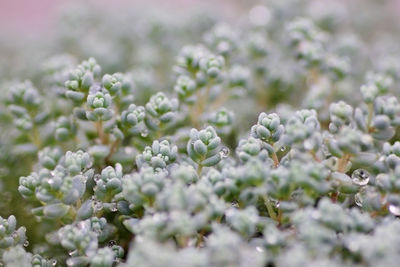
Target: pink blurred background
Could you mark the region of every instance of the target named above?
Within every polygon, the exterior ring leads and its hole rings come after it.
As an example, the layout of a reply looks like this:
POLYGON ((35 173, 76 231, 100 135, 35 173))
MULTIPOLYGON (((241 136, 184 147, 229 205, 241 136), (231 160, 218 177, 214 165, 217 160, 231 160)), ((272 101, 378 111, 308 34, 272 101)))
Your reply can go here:
MULTIPOLYGON (((11 32, 18 35, 34 34, 46 31, 53 28, 58 11, 66 4, 77 2, 85 3, 92 2, 97 5, 110 7, 111 8, 120 7, 127 4, 140 7, 144 5, 149 7, 154 6, 160 7, 165 6, 169 8, 174 8, 181 9, 187 7, 194 7, 197 5, 211 4, 211 7, 223 7, 224 13, 229 16, 231 12, 245 4, 247 0, 80 0, 82 1, 74 0, 0 0, 0 33, 6 33, 11 32)), ((389 4, 390 8, 386 9, 393 14, 390 14, 400 18, 400 0, 376 0, 376 1, 389 4)), ((323 1, 342 1, 350 3, 353 0, 320 0, 323 1)), ((285 1, 283 0, 275 0, 278 1, 285 1)))
POLYGON ((66 4, 71 4, 71 2, 81 2, 86 3, 91 2, 101 6, 110 6, 110 8, 127 5, 127 4, 140 7, 144 5, 149 6, 163 6, 181 9, 187 7, 192 7, 198 5, 203 5, 208 2, 218 5, 230 6, 231 7, 238 3, 246 1, 244 0, 172 0, 98 0, 94 1, 62 0, 0 0, 0 31, 6 31, 18 32, 23 34, 36 33, 51 29, 52 25, 55 21, 59 9, 60 9, 66 4))

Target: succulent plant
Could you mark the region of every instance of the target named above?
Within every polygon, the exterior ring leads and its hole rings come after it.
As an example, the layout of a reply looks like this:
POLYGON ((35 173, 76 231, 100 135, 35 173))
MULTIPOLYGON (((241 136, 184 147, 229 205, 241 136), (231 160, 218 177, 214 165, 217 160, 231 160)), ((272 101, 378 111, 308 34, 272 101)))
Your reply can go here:
POLYGON ((0 55, 8 64, 0 64, 0 77, 3 92, 0 96, 0 207, 0 266, 93 266, 97 267, 158 266, 397 266, 400 259, 400 109, 398 88, 400 79, 400 50, 392 44, 398 43, 399 23, 387 11, 390 0, 384 5, 372 1, 309 1, 278 1, 235 3, 236 19, 229 19, 213 5, 213 12, 189 11, 174 17, 163 9, 163 17, 149 9, 122 10, 117 3, 107 10, 91 6, 66 10, 60 21, 56 35, 24 42, 24 49, 0 36, 0 55), (360 15, 360 8, 375 17, 360 15))

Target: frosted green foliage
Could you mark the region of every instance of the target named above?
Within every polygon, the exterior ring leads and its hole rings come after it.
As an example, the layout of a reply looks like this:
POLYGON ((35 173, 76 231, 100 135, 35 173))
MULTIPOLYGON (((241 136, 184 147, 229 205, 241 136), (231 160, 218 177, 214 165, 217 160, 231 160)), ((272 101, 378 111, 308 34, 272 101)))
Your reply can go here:
POLYGON ((287 144, 291 144, 295 143, 302 142, 309 138, 316 132, 320 130, 320 124, 318 120, 316 110, 302 110, 296 112, 288 121, 285 127, 285 135, 284 139, 287 144))
POLYGON ((256 230, 256 226, 258 222, 259 219, 257 210, 253 207, 249 207, 244 210, 239 210, 232 208, 227 210, 225 215, 228 223, 229 224, 236 230, 240 233, 245 236, 250 236, 254 234, 256 230))
POLYGON ((121 117, 121 121, 123 125, 129 128, 134 127, 145 119, 145 111, 144 107, 140 106, 136 106, 135 104, 130 104, 132 105, 129 105, 128 109, 122 112, 121 117))
MULTIPOLYGON (((65 216, 69 217, 68 212, 73 204, 77 203, 83 196, 86 190, 86 181, 93 176, 93 172, 87 168, 91 167, 91 162, 88 154, 81 151, 74 153, 68 151, 58 165, 51 171, 45 168, 41 169, 38 173, 34 172, 27 176, 20 177, 18 190, 25 199, 36 199, 43 203, 41 207, 32 209, 32 213, 39 217, 43 217, 50 219, 60 218, 65 216)), ((51 167, 55 166, 50 159, 51 167)))
POLYGON ((330 131, 335 133, 344 125, 348 125, 351 123, 353 114, 353 108, 349 105, 342 101, 341 101, 337 103, 332 103, 330 106, 330 116, 331 124, 329 125, 329 129, 330 131))
POLYGON ((41 100, 38 92, 36 88, 35 89, 30 81, 26 81, 23 83, 19 83, 12 86, 7 90, 9 91, 8 98, 8 102, 12 105, 14 105, 24 107, 28 109, 36 108, 41 104, 41 100))
POLYGON ((59 141, 67 141, 75 136, 75 135, 77 131, 77 127, 73 120, 69 118, 64 116, 60 116, 56 122, 55 131, 55 138, 59 141))
POLYGON ((62 150, 59 148, 58 147, 54 148, 47 147, 38 152, 38 158, 41 165, 42 166, 50 170, 54 169, 55 167, 59 162, 63 155, 62 150))
POLYGON ((199 63, 202 58, 206 56, 209 52, 203 45, 187 45, 182 48, 177 58, 177 65, 178 67, 191 73, 194 73, 198 71, 200 67, 199 63))
POLYGON ((93 121, 106 121, 110 119, 114 115, 114 111, 110 107, 112 102, 111 97, 107 90, 102 89, 104 90, 99 91, 89 92, 89 94, 87 98, 87 105, 89 109, 90 110, 86 112, 86 116, 88 120, 93 121))
POLYGON ((145 121, 147 126, 151 128, 155 128, 159 127, 161 123, 167 123, 172 121, 176 115, 175 111, 177 110, 178 104, 177 100, 175 99, 170 100, 164 93, 160 92, 150 97, 149 102, 145 105, 146 115, 146 119, 145 121))
POLYGON ((48 117, 48 113, 43 110, 43 100, 40 95, 37 89, 33 87, 33 85, 30 81, 26 81, 22 83, 16 83, 12 85, 8 89, 8 93, 7 98, 5 101, 8 107, 9 112, 11 113, 14 119, 14 124, 19 130, 24 131, 31 131, 36 125, 40 125, 46 122, 48 117))
POLYGON ((210 114, 209 117, 208 122, 213 125, 219 128, 222 128, 227 126, 231 126, 233 122, 234 118, 234 113, 224 108, 222 108, 210 114))
POLYGON ((224 58, 221 56, 217 56, 210 54, 200 59, 199 64, 200 69, 206 74, 209 79, 213 79, 217 80, 221 78, 222 70, 224 66, 225 62, 224 58))
POLYGON ((5 265, 5 266, 10 267, 20 267, 39 266, 37 265, 31 265, 31 260, 32 256, 28 253, 26 252, 22 246, 16 246, 12 247, 4 253, 2 258, 5 265))
POLYGON ((0 218, 0 266, 17 267, 89 266, 102 267, 149 266, 153 267, 294 266, 397 266, 400 261, 400 140, 400 106, 399 102, 400 60, 398 19, 388 11, 389 3, 383 5, 374 0, 352 1, 294 1, 264 3, 229 1, 217 1, 203 10, 186 7, 184 11, 163 9, 162 16, 155 11, 157 4, 145 9, 120 8, 116 2, 111 8, 90 5, 63 9, 62 17, 54 22, 61 27, 43 37, 13 38, 0 34, 0 87, 0 210, 4 216, 0 218))
POLYGON ((298 18, 290 22, 287 26, 287 30, 292 43, 295 44, 305 40, 311 40, 309 41, 317 40, 320 38, 318 29, 316 27, 312 20, 311 20, 307 18, 298 18))
POLYGON ((42 70, 44 73, 44 77, 45 81, 56 88, 58 94, 62 94, 60 89, 64 86, 65 81, 68 79, 68 73, 76 64, 76 58, 69 54, 59 54, 61 55, 56 55, 52 57, 45 61, 42 65, 42 70))
POLYGON ((65 93, 66 97, 72 100, 77 102, 81 102, 85 100, 85 96, 86 96, 89 89, 94 83, 94 79, 100 75, 101 71, 101 67, 99 66, 94 58, 90 58, 84 61, 74 69, 70 70, 68 75, 68 79, 65 83, 65 85, 68 89, 65 93))
POLYGON ((210 126, 199 131, 193 128, 190 132, 190 139, 187 144, 187 152, 191 159, 198 164, 202 166, 213 166, 217 164, 221 160, 221 156, 219 148, 221 142, 221 138, 217 134, 214 128, 210 126))
POLYGON ((260 155, 261 157, 262 153, 262 145, 259 139, 257 139, 253 137, 249 137, 248 139, 243 139, 239 141, 238 147, 236 151, 239 158, 243 161, 247 161, 251 158, 260 155))
POLYGON ((17 228, 17 222, 15 216, 11 215, 7 219, 0 217, 0 248, 2 253, 4 250, 17 245, 21 245, 25 243, 26 239, 25 232, 26 234, 26 229, 25 227, 21 227, 17 228))
POLYGON ((331 72, 333 78, 338 80, 342 79, 347 75, 348 75, 351 69, 350 63, 348 58, 344 57, 340 57, 336 55, 332 54, 334 55, 328 55, 325 62, 327 70, 331 72))
POLYGON ((378 88, 379 92, 381 95, 386 94, 390 91, 389 90, 393 84, 393 78, 385 74, 381 73, 376 73, 368 72, 366 76, 367 84, 370 84, 375 86, 378 88))
POLYGON ((159 168, 165 168, 169 164, 175 161, 177 156, 177 150, 178 150, 176 146, 170 144, 167 140, 159 141, 155 140, 150 148, 148 145, 144 150, 142 154, 138 155, 136 158, 136 163, 139 168, 144 165, 149 165, 156 169, 159 168))
POLYGON ((252 127, 251 130, 251 134, 256 138, 260 139, 265 142, 272 143, 279 141, 284 131, 284 126, 280 123, 280 119, 278 115, 275 113, 268 114, 264 113, 261 113, 258 118, 258 120, 257 124, 252 127))
POLYGON ((249 69, 243 66, 239 65, 233 65, 229 72, 229 83, 231 87, 241 87, 247 89, 249 89, 251 76, 251 73, 249 69))
POLYGON ((228 56, 236 49, 238 40, 236 39, 238 38, 236 32, 226 24, 218 24, 212 29, 207 33, 205 35, 205 40, 215 52, 222 55, 226 57, 228 56))
POLYGON ((122 167, 118 162, 115 167, 108 166, 102 170, 100 175, 94 178, 96 185, 94 189, 96 197, 100 200, 105 201, 110 200, 111 197, 118 193, 122 191, 122 178, 123 174, 122 167))
POLYGON ((155 171, 150 167, 146 167, 141 169, 139 173, 130 174, 123 177, 123 189, 122 193, 126 201, 131 203, 130 209, 137 209, 141 207, 146 204, 151 204, 154 200, 156 195, 162 188, 164 184, 165 174, 161 172, 155 171))
POLYGON ((102 79, 102 83, 103 87, 107 89, 110 93, 112 96, 116 95, 118 96, 124 93, 130 92, 131 86, 131 85, 127 79, 126 79, 122 73, 116 73, 111 75, 109 74, 105 74, 102 79))
POLYGON ((175 92, 177 93, 180 98, 181 99, 185 99, 191 96, 195 91, 197 87, 196 82, 192 79, 189 77, 185 75, 180 75, 182 76, 179 76, 174 87, 175 92))

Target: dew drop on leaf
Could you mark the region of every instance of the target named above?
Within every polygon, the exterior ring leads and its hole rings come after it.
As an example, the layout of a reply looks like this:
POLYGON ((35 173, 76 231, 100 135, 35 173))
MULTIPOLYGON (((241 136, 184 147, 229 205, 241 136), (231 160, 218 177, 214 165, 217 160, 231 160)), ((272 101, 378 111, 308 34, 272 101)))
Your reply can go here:
POLYGON ((222 158, 227 158, 230 152, 229 148, 225 147, 223 147, 220 152, 221 159, 222 158))
POLYGON ((117 206, 117 204, 116 203, 112 203, 110 209, 111 212, 115 212, 118 211, 117 206))
POLYGON ((115 246, 117 243, 115 240, 111 240, 108 242, 108 246, 111 247, 115 246))
POLYGON ((396 216, 400 216, 400 206, 398 205, 390 204, 388 208, 389 212, 396 216))
POLYGON ((352 173, 352 177, 353 183, 358 184, 356 185, 364 186, 368 184, 370 175, 366 170, 362 169, 357 169, 352 173))
POLYGON ((147 137, 148 135, 148 131, 149 130, 145 129, 141 132, 141 136, 143 137, 147 137))
POLYGON ((363 200, 361 195, 360 192, 356 194, 355 194, 354 198, 355 202, 356 205, 360 207, 364 206, 363 205, 363 200))

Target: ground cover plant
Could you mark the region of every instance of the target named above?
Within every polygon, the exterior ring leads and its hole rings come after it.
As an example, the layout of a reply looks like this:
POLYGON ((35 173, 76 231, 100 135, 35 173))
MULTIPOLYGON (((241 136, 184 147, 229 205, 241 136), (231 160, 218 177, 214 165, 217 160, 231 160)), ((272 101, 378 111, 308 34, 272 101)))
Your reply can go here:
POLYGON ((103 10, 93 6, 70 8, 62 15, 55 36, 33 41, 23 49, 9 45, 10 40, 1 40, 0 52, 10 62, 1 66, 0 123, 0 172, 1 182, 0 253, 2 266, 94 266, 98 267, 125 266, 396 266, 400 260, 400 106, 399 101, 400 57, 397 22, 388 15, 386 1, 355 1, 351 3, 332 1, 291 1, 242 2, 240 11, 233 20, 209 11, 188 11, 180 16, 171 16, 128 10, 103 10), (357 13, 360 8, 371 17, 357 13))

